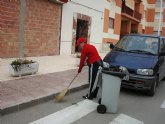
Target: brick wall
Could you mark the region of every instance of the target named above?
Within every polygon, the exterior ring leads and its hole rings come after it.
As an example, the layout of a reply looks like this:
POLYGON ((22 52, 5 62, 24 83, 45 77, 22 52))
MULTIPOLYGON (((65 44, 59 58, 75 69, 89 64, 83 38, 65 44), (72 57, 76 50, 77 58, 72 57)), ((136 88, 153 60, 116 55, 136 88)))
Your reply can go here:
MULTIPOLYGON (((26 0, 26 4, 25 23, 25 51, 24 51, 26 56, 35 56, 50 55, 54 55, 59 54, 59 37, 60 33, 59 29, 60 27, 61 5, 52 3, 46 0, 26 0)), ((0 0, 0 53, 0 57, 18 57, 19 51, 18 52, 19 36, 19 9, 20 5, 19 0, 0 0)))
POLYGON ((165 36, 165 27, 162 27, 162 36, 165 36))
POLYGON ((114 28, 114 34, 120 35, 121 23, 121 15, 117 13, 115 13, 115 17, 114 28))
POLYGON ((165 10, 164 8, 163 15, 163 22, 165 22, 165 10))
POLYGON ((148 4, 155 4, 156 0, 147 0, 148 4))
POLYGON ((142 34, 143 33, 142 30, 142 26, 143 28, 142 24, 138 24, 138 33, 142 34))
POLYGON ((104 33, 108 33, 109 23, 109 18, 110 10, 106 9, 104 9, 104 24, 103 31, 104 33))
POLYGON ((18 44, 19 26, 19 5, 17 1, 10 2, 9 0, 0 0, 0 57, 9 57, 16 56, 18 52, 18 44))
POLYGON ((148 34, 153 34, 154 28, 152 27, 147 27, 146 25, 145 30, 145 32, 143 33, 148 34))
POLYGON ((144 5, 142 1, 140 4, 140 7, 139 11, 142 15, 144 12, 144 5))
POLYGON ((155 9, 147 9, 146 17, 146 21, 149 22, 154 22, 155 16, 155 9))
MULTIPOLYGON (((162 36, 165 36, 165 27, 162 27, 162 36)), ((164 8, 163 15, 163 23, 165 23, 165 10, 164 8)))
POLYGON ((122 7, 122 0, 116 0, 116 6, 121 7, 122 7))

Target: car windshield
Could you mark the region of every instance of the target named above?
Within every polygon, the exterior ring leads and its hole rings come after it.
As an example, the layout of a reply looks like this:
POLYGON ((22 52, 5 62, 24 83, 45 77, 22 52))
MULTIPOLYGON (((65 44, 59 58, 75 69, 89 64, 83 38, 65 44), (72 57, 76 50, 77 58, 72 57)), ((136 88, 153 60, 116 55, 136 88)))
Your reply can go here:
POLYGON ((125 36, 116 44, 115 49, 117 50, 129 52, 141 53, 148 54, 157 54, 158 52, 158 38, 151 37, 141 36, 125 36))

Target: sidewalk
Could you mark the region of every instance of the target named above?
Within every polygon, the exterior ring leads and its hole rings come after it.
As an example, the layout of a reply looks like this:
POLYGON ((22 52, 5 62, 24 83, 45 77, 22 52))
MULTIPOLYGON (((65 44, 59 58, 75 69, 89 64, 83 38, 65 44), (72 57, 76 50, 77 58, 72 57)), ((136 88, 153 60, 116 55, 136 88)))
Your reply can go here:
MULTIPOLYGON (((33 75, 18 77, 12 77, 9 75, 8 68, 9 63, 14 59, 0 59, 0 91, 0 113, 3 114, 22 109, 26 107, 40 103, 47 100, 54 99, 54 95, 58 93, 65 88, 70 82, 77 72, 77 68, 75 62, 75 57, 70 55, 64 55, 66 56, 59 55, 61 56, 52 56, 32 57, 28 57, 28 59, 31 59, 36 61, 39 62, 39 70, 37 74, 33 75)), ((83 88, 87 87, 87 72, 87 68, 83 68, 83 69, 82 73, 80 73, 71 87, 70 86, 71 91, 77 90, 83 88)), ((105 53, 101 53, 102 59, 105 55, 105 53)))
MULTIPOLYGON (((33 57, 27 57, 28 60, 33 60, 39 62, 39 70, 37 74, 33 76, 44 74, 50 73, 63 71, 71 69, 76 69, 77 67, 75 65, 75 57, 70 55, 66 56, 68 55, 61 55, 63 56, 59 55, 61 56, 49 56, 33 57)), ((19 79, 21 77, 11 77, 9 73, 8 68, 9 64, 16 58, 12 58, 8 59, 0 59, 0 81, 4 81, 9 80, 19 79)))

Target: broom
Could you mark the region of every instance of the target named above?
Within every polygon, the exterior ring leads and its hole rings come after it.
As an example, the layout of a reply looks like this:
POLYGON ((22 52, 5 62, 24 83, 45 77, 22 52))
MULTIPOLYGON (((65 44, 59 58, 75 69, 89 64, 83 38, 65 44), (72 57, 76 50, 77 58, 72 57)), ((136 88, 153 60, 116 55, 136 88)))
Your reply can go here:
POLYGON ((78 73, 77 73, 69 84, 66 88, 67 89, 62 90, 56 97, 55 95, 55 101, 57 102, 61 102, 63 99, 65 95, 68 91, 70 86, 78 75, 78 73))

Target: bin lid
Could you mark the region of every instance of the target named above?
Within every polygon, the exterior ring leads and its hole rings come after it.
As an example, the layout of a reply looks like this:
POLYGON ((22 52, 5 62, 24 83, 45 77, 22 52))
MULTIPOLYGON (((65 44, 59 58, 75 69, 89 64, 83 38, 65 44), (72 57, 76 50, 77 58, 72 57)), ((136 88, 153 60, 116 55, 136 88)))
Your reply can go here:
POLYGON ((126 74, 122 72, 118 72, 106 70, 102 69, 102 73, 103 73, 115 76, 122 78, 125 76, 126 76, 126 74))

